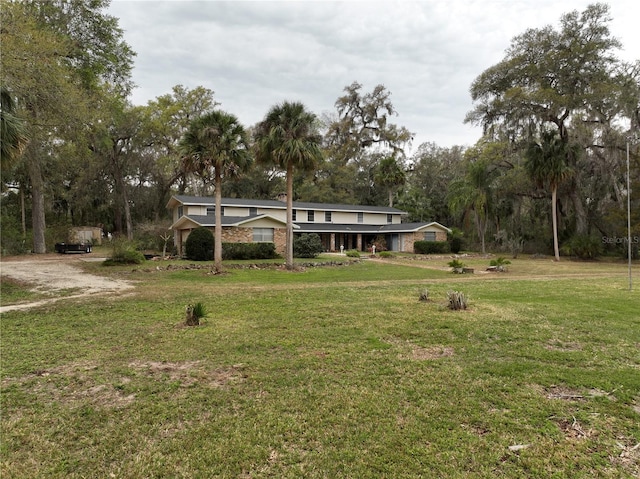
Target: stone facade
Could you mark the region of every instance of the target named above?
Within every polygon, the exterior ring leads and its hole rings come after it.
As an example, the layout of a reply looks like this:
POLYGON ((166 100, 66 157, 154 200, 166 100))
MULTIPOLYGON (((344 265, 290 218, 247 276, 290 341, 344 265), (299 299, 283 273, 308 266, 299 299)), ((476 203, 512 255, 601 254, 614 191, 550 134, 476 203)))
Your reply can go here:
MULTIPOLYGON (((412 234, 408 234, 404 235, 403 241, 403 245, 402 250, 406 252, 414 252, 414 243, 417 241, 423 241, 425 234, 423 230, 422 232, 415 232, 412 234)), ((435 241, 440 242, 447 241, 447 231, 437 230, 435 232, 435 241)))
MULTIPOLYGON (((222 242, 235 243, 253 243, 253 229, 244 227, 224 227, 222 230, 222 242)), ((274 241, 275 249, 277 253, 284 256, 286 252, 286 228, 274 228, 274 241)), ((215 236, 215 228, 211 227, 210 230, 215 236)))

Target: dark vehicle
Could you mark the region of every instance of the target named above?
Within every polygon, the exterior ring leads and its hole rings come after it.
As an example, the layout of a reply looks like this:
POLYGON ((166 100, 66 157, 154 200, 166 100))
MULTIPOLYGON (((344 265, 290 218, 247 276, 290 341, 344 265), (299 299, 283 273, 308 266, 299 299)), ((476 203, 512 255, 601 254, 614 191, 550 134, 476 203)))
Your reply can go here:
POLYGON ((75 252, 84 253, 91 253, 92 249, 92 245, 89 243, 73 243, 67 244, 69 243, 55 243, 55 249, 57 253, 63 254, 75 252))

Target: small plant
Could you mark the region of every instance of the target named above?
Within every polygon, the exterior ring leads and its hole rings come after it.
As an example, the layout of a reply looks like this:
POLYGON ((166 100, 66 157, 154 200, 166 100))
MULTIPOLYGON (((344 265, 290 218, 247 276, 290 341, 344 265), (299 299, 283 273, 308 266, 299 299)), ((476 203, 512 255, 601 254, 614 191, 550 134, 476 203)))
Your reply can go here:
POLYGON ((449 309, 454 310, 467 310, 467 298, 463 292, 455 291, 448 291, 447 293, 448 301, 448 305, 449 309))
POLYGON ((200 319, 201 319, 207 316, 206 308, 203 303, 199 302, 194 305, 187 305, 185 312, 185 324, 188 326, 195 326, 200 324, 200 319))
POLYGON ((506 272, 507 270, 507 265, 511 264, 511 262, 503 257, 499 257, 490 261, 490 268, 496 271, 502 272, 506 272))
POLYGON ((102 264, 106 266, 111 266, 127 264, 140 264, 145 262, 145 256, 139 251, 138 251, 135 243, 124 239, 118 238, 112 242, 112 254, 110 258, 106 259, 102 264))
POLYGON ((391 258, 394 256, 391 252, 387 251, 382 251, 377 255, 381 258, 391 258))
POLYGON ((360 253, 356 250, 349 250, 345 253, 347 257, 360 258, 360 253))
POLYGON ((447 264, 452 268, 452 272, 457 273, 459 274, 464 272, 463 271, 465 266, 459 259, 454 259, 447 264))
POLYGON ((424 302, 428 302, 429 300, 429 293, 428 289, 425 288, 420 294, 419 297, 419 301, 424 302))

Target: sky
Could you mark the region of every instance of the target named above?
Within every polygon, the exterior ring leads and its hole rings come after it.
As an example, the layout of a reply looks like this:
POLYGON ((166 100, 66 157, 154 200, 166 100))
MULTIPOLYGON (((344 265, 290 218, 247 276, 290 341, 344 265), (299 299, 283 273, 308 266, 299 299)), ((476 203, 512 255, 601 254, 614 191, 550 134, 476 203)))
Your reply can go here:
MULTIPOLYGON (((283 101, 300 101, 318 116, 336 114, 335 102, 354 81, 362 84, 361 94, 370 92, 379 84, 385 85, 397 113, 390 121, 415 133, 411 152, 424 142, 432 142, 441 147, 470 146, 480 138, 480 128, 464 123, 465 114, 474 107, 469 92, 472 81, 485 70, 502 60, 513 38, 529 29, 550 25, 557 28, 562 14, 575 10, 582 12, 593 0, 471 0, 298 1, 136 0, 112 0, 108 13, 118 18, 126 41, 136 53, 132 80, 137 85, 130 100, 136 105, 143 105, 159 96, 171 93, 173 85, 182 85, 190 89, 200 86, 213 90, 221 109, 236 116, 247 128, 261 121, 271 107, 283 101)), ((628 61, 640 60, 640 3, 636 0, 610 0, 610 32, 624 44, 616 56, 628 61)))

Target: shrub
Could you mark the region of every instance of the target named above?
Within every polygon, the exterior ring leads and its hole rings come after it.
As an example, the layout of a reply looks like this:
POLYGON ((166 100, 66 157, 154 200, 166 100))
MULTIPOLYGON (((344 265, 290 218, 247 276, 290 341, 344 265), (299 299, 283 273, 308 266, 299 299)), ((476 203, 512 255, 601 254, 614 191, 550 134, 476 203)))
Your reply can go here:
POLYGON ((324 251, 321 239, 318 234, 313 233, 311 234, 303 234, 294 238, 293 249, 294 257, 301 258, 314 258, 324 251))
POLYGON ((394 256, 391 252, 387 251, 383 251, 378 254, 378 256, 381 258, 391 258, 394 256))
POLYGON ((146 261, 144 256, 137 248, 136 243, 127 240, 123 238, 117 238, 112 241, 112 256, 102 263, 106 266, 125 264, 140 264, 146 261))
POLYGON ((454 228, 448 235, 448 240, 450 252, 454 254, 458 254, 462 250, 463 246, 463 236, 462 238, 463 233, 458 229, 454 228))
POLYGON ((414 252, 417 254, 443 254, 449 252, 450 247, 448 242, 444 241, 415 241, 414 244, 414 252))
POLYGON ((208 261, 213 260, 214 238, 213 233, 208 229, 204 227, 199 227, 190 232, 185 243, 185 256, 189 259, 195 261, 208 261))
POLYGON ((347 257, 360 258, 361 255, 360 254, 357 250, 349 250, 345 253, 347 257))
POLYGON ((173 236, 170 230, 170 222, 148 222, 146 223, 141 223, 136 225, 134 232, 134 237, 141 251, 165 251, 173 249, 173 236))
POLYGON ((602 253, 602 244, 600 239, 589 235, 576 235, 563 245, 562 250, 563 254, 564 254, 586 260, 598 258, 602 253))
POLYGON ((490 261, 490 266, 495 268, 498 272, 499 271, 503 272, 507 270, 507 265, 511 264, 511 262, 503 257, 499 257, 490 261))
POLYGON ((467 310, 467 298, 463 292, 455 291, 448 291, 447 293, 448 301, 448 305, 449 309, 456 310, 467 310))
POLYGON ((447 264, 452 268, 454 273, 462 273, 465 266, 460 260, 456 259, 454 259, 447 264))
POLYGON ((264 243, 223 243, 222 247, 224 260, 246 260, 269 259, 277 258, 278 256, 275 250, 275 244, 270 242, 264 243))
POLYGON ((185 324, 189 326, 195 326, 200 324, 200 319, 206 317, 207 313, 206 308, 203 303, 199 302, 194 305, 187 305, 185 313, 185 324))

